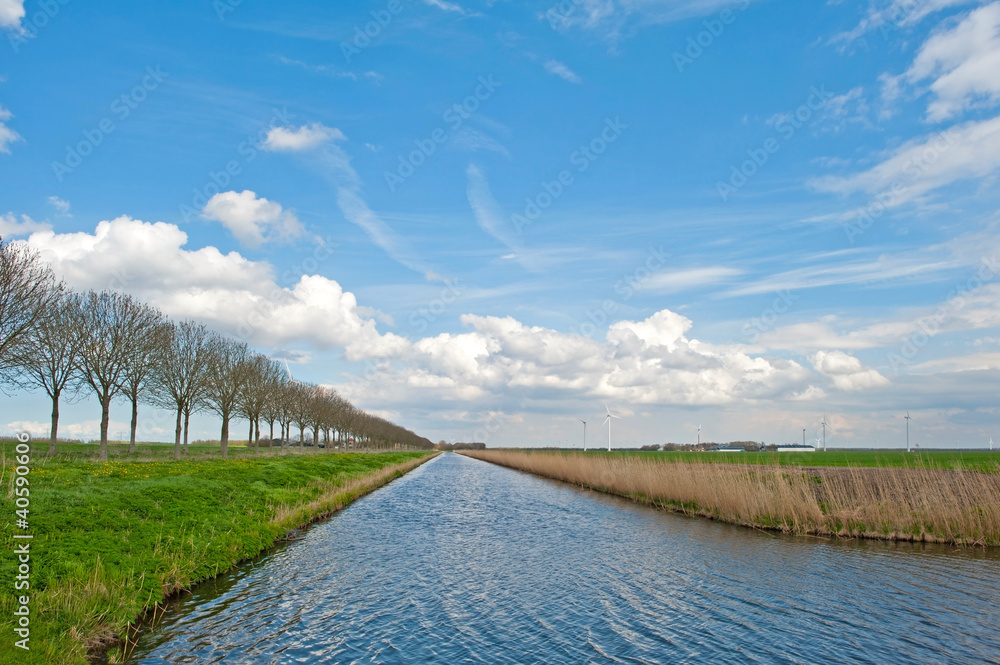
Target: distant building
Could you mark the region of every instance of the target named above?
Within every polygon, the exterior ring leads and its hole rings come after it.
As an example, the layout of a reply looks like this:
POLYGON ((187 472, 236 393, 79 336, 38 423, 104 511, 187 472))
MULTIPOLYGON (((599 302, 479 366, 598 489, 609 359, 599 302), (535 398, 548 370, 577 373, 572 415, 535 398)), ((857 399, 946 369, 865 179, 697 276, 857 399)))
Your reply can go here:
POLYGON ((815 452, 816 448, 809 446, 804 446, 798 445, 796 446, 777 446, 776 452, 815 452))
POLYGON ((711 450, 717 452, 745 452, 745 449, 743 447, 729 446, 721 446, 717 448, 711 450))

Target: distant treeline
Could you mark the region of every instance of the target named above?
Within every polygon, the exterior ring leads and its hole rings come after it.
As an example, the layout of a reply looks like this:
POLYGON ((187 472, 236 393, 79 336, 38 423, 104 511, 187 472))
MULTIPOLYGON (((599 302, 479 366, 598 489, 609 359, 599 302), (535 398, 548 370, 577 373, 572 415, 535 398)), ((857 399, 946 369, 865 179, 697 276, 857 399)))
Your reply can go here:
POLYGON ((433 446, 435 450, 447 451, 466 450, 486 450, 486 444, 478 442, 468 443, 461 442, 450 444, 442 440, 433 446))
POLYGON ((24 243, 4 243, 0 237, 0 384, 44 391, 52 401, 50 452, 54 453, 58 435, 60 399, 83 392, 95 395, 101 405, 100 458, 106 461, 111 402, 120 398, 131 405, 130 452, 135 450, 139 403, 146 403, 175 412, 175 457, 180 457, 182 441, 186 451, 190 414, 202 410, 214 412, 221 420, 220 445, 223 458, 227 456, 230 420, 241 419, 249 423, 248 440, 259 446, 262 421, 268 425, 267 440, 290 441, 296 428, 300 447, 305 445, 307 431, 314 445, 431 448, 433 442, 384 419, 358 409, 332 389, 293 380, 284 365, 253 350, 248 344, 211 330, 193 321, 171 321, 154 307, 126 294, 111 290, 74 293, 57 280, 50 267, 24 243))

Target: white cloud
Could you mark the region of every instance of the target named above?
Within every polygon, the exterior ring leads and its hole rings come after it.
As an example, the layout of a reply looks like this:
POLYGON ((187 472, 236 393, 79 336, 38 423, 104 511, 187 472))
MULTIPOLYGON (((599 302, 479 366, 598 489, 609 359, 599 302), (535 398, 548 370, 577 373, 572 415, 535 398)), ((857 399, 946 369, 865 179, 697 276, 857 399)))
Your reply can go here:
POLYGON ((149 223, 122 217, 98 223, 94 233, 56 234, 50 231, 37 232, 26 241, 76 290, 113 288, 127 291, 162 309, 166 314, 179 318, 193 318, 205 322, 214 328, 271 348, 303 341, 322 349, 344 348, 346 357, 353 360, 399 354, 409 345, 405 339, 392 334, 379 334, 374 321, 362 315, 354 294, 344 291, 336 281, 317 275, 304 275, 287 287, 277 284, 270 263, 250 261, 236 252, 225 254, 210 246, 195 250, 185 249, 187 235, 173 224, 149 223))
POLYGON ((927 117, 932 123, 948 119, 967 109, 995 105, 1000 99, 1000 2, 995 2, 972 12, 952 28, 935 33, 924 43, 910 68, 903 76, 913 85, 931 78, 930 89, 936 98, 928 105, 927 117))
POLYGON ((603 342, 538 326, 529 326, 511 317, 464 315, 460 320, 472 330, 458 334, 447 333, 415 342, 399 366, 390 367, 345 389, 352 395, 379 402, 391 396, 397 403, 414 402, 461 405, 463 409, 502 408, 528 401, 553 403, 579 399, 606 400, 621 404, 680 405, 715 405, 805 394, 815 373, 791 360, 754 358, 732 349, 717 350, 687 337, 692 321, 666 309, 641 321, 622 321, 611 326, 603 342))
POLYGON ((0 0, 0 28, 5 28, 14 30, 20 32, 21 28, 20 21, 25 17, 24 0, 0 0))
POLYGON ((6 121, 13 117, 10 111, 0 105, 0 153, 11 154, 10 144, 23 139, 20 135, 6 124, 6 121))
MULTIPOLYGON (((100 438, 100 420, 89 420, 75 423, 59 422, 58 437, 80 440, 92 440, 100 438)), ((45 422, 21 420, 9 422, 4 426, 6 430, 13 433, 27 432, 34 438, 38 440, 47 440, 50 434, 51 422, 45 422)), ((109 437, 113 439, 120 431, 127 440, 130 424, 124 422, 111 420, 108 425, 109 437)), ((141 441, 144 434, 152 435, 158 438, 167 432, 166 428, 146 425, 138 436, 141 441)))
POLYGON ((57 196, 49 196, 47 200, 49 204, 56 208, 58 212, 65 215, 69 213, 71 207, 69 202, 62 199, 57 196))
POLYGON ((265 149, 276 151, 298 151, 309 150, 329 141, 345 140, 345 136, 339 129, 327 127, 318 122, 296 128, 282 127, 274 127, 268 133, 263 145, 265 149))
POLYGON ((928 16, 950 7, 980 3, 986 0, 891 0, 887 3, 883 0, 873 0, 866 15, 854 29, 836 35, 830 40, 831 44, 839 43, 845 46, 871 31, 878 30, 887 36, 891 31, 914 26, 928 16))
POLYGON ((487 233, 498 240, 510 249, 517 249, 520 244, 515 238, 512 232, 512 226, 502 211, 491 193, 489 184, 478 166, 471 164, 467 168, 467 196, 478 225, 487 233))
POLYGON ((809 358, 815 369, 830 380, 836 389, 847 392, 888 386, 890 382, 876 370, 864 367, 858 359, 842 351, 818 351, 809 358))
POLYGON ((670 23, 707 15, 727 9, 745 9, 752 0, 573 0, 573 2, 552 2, 540 16, 555 30, 564 31, 574 28, 596 32, 615 49, 617 42, 634 27, 670 23))
POLYGON ((8 213, 4 215, 0 215, 0 237, 7 238, 28 235, 37 231, 43 231, 48 230, 52 227, 46 223, 36 222, 27 215, 20 215, 20 222, 13 213, 8 213))
POLYGON ((1000 116, 987 120, 970 122, 950 128, 946 131, 916 138, 893 150, 877 164, 866 171, 847 176, 828 176, 811 180, 809 184, 817 190, 840 194, 863 192, 873 195, 885 194, 887 206, 897 206, 940 188, 962 180, 985 177, 993 173, 1000 165, 1000 116))
POLYGON ((423 0, 424 4, 435 7, 444 11, 460 13, 464 14, 465 10, 460 6, 454 3, 448 2, 444 0, 423 0))
POLYGON ((382 75, 374 71, 366 71, 359 74, 353 71, 339 69, 338 67, 331 65, 316 65, 278 55, 276 59, 283 64, 298 67, 306 71, 323 75, 335 78, 349 79, 353 81, 358 81, 361 77, 371 81, 375 84, 379 84, 384 78, 382 75))
POLYGON ((724 281, 743 274, 741 270, 733 268, 718 266, 708 267, 669 272, 658 272, 639 285, 638 289, 659 293, 676 293, 724 281))
POLYGON ((550 73, 572 83, 578 84, 582 83, 582 79, 565 64, 556 60, 549 60, 544 63, 545 70, 550 73))
POLYGON ((232 191, 224 192, 214 195, 206 204, 201 214, 204 219, 221 222, 244 245, 250 247, 258 247, 266 242, 289 242, 304 235, 304 227, 294 214, 290 211, 283 210, 281 205, 262 197, 258 198, 253 191, 245 190, 239 193, 232 191))
POLYGON ((396 232, 370 208, 361 194, 362 182, 352 165, 350 156, 336 143, 326 143, 318 153, 317 163, 322 170, 322 175, 335 184, 338 206, 346 219, 364 230, 374 244, 382 249, 394 260, 407 267, 424 275, 427 280, 446 281, 442 277, 424 263, 424 261, 405 239, 396 232))

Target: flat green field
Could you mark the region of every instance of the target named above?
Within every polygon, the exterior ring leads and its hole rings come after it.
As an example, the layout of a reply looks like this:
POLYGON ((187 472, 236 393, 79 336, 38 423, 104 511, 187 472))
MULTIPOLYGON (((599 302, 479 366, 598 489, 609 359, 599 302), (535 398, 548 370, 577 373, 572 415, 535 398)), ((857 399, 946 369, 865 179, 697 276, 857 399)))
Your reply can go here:
POLYGON ((587 451, 586 455, 622 455, 645 456, 652 459, 674 462, 703 463, 740 463, 814 467, 870 467, 963 469, 999 473, 1000 469, 1000 451, 927 451, 907 453, 903 451, 864 451, 835 450, 824 452, 793 452, 785 453, 763 452, 693 452, 671 451, 648 452, 644 451, 614 451, 610 453, 606 451, 587 451))
MULTIPOLYGON (((405 472, 405 468, 427 458, 428 453, 332 453, 307 449, 306 453, 260 455, 219 460, 217 447, 193 446, 187 459, 172 460, 172 446, 146 446, 126 461, 123 449, 113 447, 113 458, 105 463, 89 461, 96 453, 96 446, 73 444, 60 446, 57 456, 46 457, 47 443, 33 443, 29 476, 30 483, 31 583, 30 595, 31 627, 30 653, 15 649, 11 621, 16 604, 12 586, 18 569, 11 534, 18 533, 14 488, 14 443, 0 445, 3 490, 0 507, 7 543, 0 553, 0 576, 6 589, 0 595, 0 663, 85 663, 85 655, 111 643, 146 609, 163 600, 165 595, 213 576, 266 549, 289 530, 336 509, 405 472)), ((116 646, 109 654, 111 662, 120 662, 120 649, 116 646)))

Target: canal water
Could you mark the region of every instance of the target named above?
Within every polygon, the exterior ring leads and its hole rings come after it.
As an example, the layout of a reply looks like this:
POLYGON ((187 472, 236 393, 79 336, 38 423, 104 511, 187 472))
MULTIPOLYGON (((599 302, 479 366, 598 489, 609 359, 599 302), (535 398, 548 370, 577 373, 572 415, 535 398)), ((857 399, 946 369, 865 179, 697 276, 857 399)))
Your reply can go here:
POLYGON ((144 630, 130 663, 654 663, 1000 663, 1000 556, 977 550, 789 537, 669 514, 449 453, 422 466, 307 531, 303 537, 194 590, 171 604, 162 621, 144 630))

